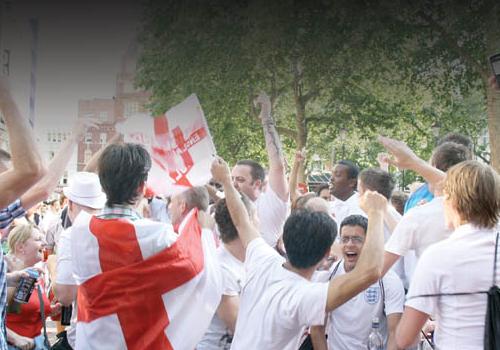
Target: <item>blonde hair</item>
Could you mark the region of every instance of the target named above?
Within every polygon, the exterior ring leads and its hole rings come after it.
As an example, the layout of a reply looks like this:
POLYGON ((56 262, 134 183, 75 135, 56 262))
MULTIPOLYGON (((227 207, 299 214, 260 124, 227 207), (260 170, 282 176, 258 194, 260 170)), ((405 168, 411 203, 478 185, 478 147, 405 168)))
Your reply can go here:
POLYGON ((8 242, 9 250, 11 254, 15 254, 15 249, 17 245, 25 242, 32 236, 33 230, 38 228, 33 224, 20 224, 13 228, 10 232, 8 238, 8 242))
POLYGON ((444 188, 445 193, 454 208, 458 213, 461 219, 471 223, 482 228, 493 228, 498 224, 500 213, 500 179, 497 173, 489 166, 476 161, 466 161, 453 166, 447 173, 444 188))

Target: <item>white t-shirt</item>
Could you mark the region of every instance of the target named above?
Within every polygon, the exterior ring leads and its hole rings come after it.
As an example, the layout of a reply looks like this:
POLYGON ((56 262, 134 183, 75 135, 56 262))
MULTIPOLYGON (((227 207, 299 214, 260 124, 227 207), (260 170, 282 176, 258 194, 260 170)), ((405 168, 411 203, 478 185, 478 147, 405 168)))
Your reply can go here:
MULTIPOLYGON (((339 350, 363 350, 367 349, 368 337, 371 331, 372 319, 377 316, 380 321, 380 332, 383 337, 386 345, 388 335, 386 315, 398 313, 402 313, 404 304, 405 296, 404 289, 401 281, 394 272, 390 271, 382 278, 383 294, 381 288, 381 283, 377 282, 372 285, 368 288, 328 314, 326 332, 328 335, 328 348, 339 350), (385 301, 381 296, 384 295, 385 301)), ((325 282, 329 280, 331 274, 338 264, 338 268, 333 277, 333 279, 346 273, 344 269, 344 264, 342 260, 339 263, 334 265, 328 274, 317 274, 318 281, 325 282)))
MULTIPOLYGON (((220 266, 223 282, 223 295, 230 296, 239 296, 241 292, 244 283, 245 273, 244 264, 236 258, 222 245, 217 250, 217 256, 220 266)), ((222 320, 215 314, 209 327, 202 340, 198 344, 196 348, 198 350, 220 350, 229 349, 230 344, 229 339, 232 338, 232 334, 222 320)))
MULTIPOLYGON (((63 231, 59 237, 57 257, 57 268, 56 283, 66 285, 75 285, 77 284, 73 276, 72 256, 71 245, 71 226, 69 228, 63 231)), ((77 305, 75 300, 72 305, 73 309, 70 324, 70 326, 66 328, 68 341, 74 349, 76 345, 76 334, 77 312, 77 305)))
POLYGON ((271 247, 275 247, 280 236, 281 236, 284 224, 289 212, 288 201, 284 201, 280 199, 270 186, 267 186, 266 191, 262 193, 254 203, 256 208, 256 210, 260 223, 259 231, 264 239, 271 247))
MULTIPOLYGON (((418 262, 408 294, 406 305, 436 318, 436 330, 434 336, 437 349, 471 350, 482 349, 483 345, 485 319, 487 298, 486 294, 478 294, 459 296, 417 297, 421 295, 447 293, 463 293, 487 291, 493 283, 493 268, 496 234, 495 230, 480 229, 468 224, 456 229, 450 237, 427 248, 418 262)), ((500 269, 497 269, 496 281, 500 281, 500 269)))
POLYGON ((238 350, 259 349, 274 350, 294 350, 298 349, 301 338, 307 326, 324 325, 328 288, 328 283, 313 283, 283 267, 284 259, 261 238, 252 240, 247 247, 245 265, 246 279, 240 298, 240 306, 236 329, 231 349, 238 350))
POLYGON ((410 250, 414 249, 417 258, 421 256, 424 250, 431 245, 444 239, 450 236, 451 232, 446 226, 445 222, 443 202, 444 197, 435 197, 432 201, 423 205, 414 208, 406 214, 398 224, 395 229, 389 240, 385 246, 385 250, 391 253, 403 256, 410 250))
POLYGON ((339 228, 345 218, 350 215, 361 215, 367 217, 363 210, 359 207, 359 196, 358 192, 354 192, 345 202, 335 197, 333 201, 328 203, 330 203, 331 214, 333 214, 337 223, 339 228))

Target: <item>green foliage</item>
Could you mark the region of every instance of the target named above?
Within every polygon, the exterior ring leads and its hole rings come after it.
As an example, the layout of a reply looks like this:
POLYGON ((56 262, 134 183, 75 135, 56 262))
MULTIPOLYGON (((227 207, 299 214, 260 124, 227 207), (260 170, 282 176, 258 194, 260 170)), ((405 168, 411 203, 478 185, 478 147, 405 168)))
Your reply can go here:
POLYGON ((261 90, 269 92, 273 103, 273 113, 280 129, 285 151, 290 161, 296 147, 305 141, 309 155, 318 154, 326 161, 344 150, 346 157, 358 162, 362 167, 375 166, 377 153, 382 150, 375 138, 379 133, 404 140, 424 158, 428 158, 435 141, 430 126, 440 123, 442 135, 448 131, 461 131, 475 139, 486 127, 484 93, 478 68, 486 49, 484 34, 487 24, 479 23, 487 8, 482 1, 473 2, 471 19, 464 20, 466 7, 465 1, 454 7, 451 1, 443 0, 431 8, 405 2, 319 1, 298 2, 290 0, 204 1, 197 0, 177 1, 150 0, 145 3, 143 25, 140 37, 143 48, 137 84, 153 92, 151 108, 156 112, 163 112, 193 92, 200 97, 219 154, 231 162, 244 158, 266 161, 263 136, 252 102, 254 95, 261 90), (439 25, 456 34, 461 45, 458 51, 439 25), (342 147, 338 138, 340 128, 346 128, 349 137, 342 147), (304 128, 305 140, 300 138, 300 127, 304 128))

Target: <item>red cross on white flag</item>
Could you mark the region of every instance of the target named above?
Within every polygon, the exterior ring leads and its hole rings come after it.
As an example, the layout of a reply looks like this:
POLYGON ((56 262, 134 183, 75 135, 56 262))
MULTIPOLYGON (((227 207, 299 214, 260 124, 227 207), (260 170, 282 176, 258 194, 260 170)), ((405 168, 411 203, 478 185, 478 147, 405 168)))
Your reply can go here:
POLYGON ((196 95, 193 94, 181 103, 173 107, 163 115, 148 119, 145 114, 130 117, 125 123, 117 126, 118 130, 124 134, 126 142, 135 142, 143 144, 150 153, 153 163, 148 179, 148 186, 154 193, 169 195, 179 192, 189 187, 207 184, 211 177, 210 168, 213 156, 216 152, 203 111, 196 95))

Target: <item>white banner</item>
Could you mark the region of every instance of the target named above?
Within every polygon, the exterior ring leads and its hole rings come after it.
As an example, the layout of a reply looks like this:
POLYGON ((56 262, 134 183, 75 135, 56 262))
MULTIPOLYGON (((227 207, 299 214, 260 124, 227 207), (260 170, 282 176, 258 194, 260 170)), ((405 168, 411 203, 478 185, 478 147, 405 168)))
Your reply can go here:
POLYGON ((213 158, 216 152, 203 111, 196 95, 194 93, 181 103, 175 106, 161 116, 147 119, 147 115, 137 115, 129 117, 124 123, 117 125, 117 129, 125 136, 125 141, 139 143, 145 146, 151 155, 153 163, 148 179, 147 187, 157 194, 172 195, 193 186, 205 185, 211 178, 210 168, 213 158))

